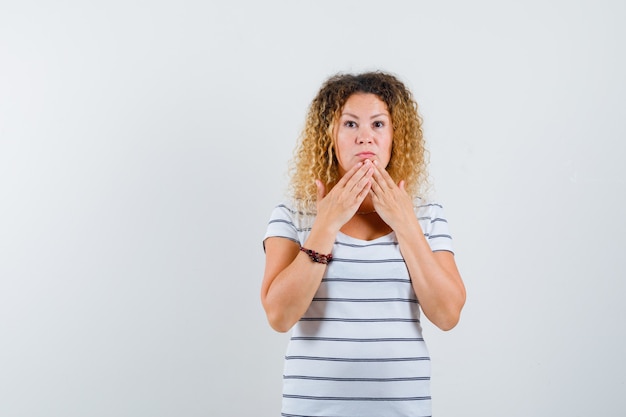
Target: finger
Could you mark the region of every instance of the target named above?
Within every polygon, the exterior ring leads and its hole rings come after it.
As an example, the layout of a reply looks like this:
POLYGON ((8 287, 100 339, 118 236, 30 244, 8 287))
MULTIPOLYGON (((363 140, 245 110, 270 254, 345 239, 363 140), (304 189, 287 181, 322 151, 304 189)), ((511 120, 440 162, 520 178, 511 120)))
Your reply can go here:
POLYGON ((382 197, 386 190, 390 189, 389 183, 384 177, 382 173, 377 169, 374 173, 372 177, 372 191, 376 197, 382 197))
POLYGON ((368 178, 364 177, 354 186, 350 192, 352 204, 356 204, 356 208, 358 208, 365 198, 371 191, 372 181, 368 178))
POLYGON ((371 191, 372 199, 376 205, 378 202, 387 201, 390 197, 391 199, 391 193, 387 192, 388 190, 383 189, 379 183, 375 181, 372 181, 371 191))
POLYGON ((356 180, 355 184, 352 187, 351 191, 359 193, 367 186, 367 187, 371 186, 372 178, 375 169, 370 162, 369 164, 365 164, 365 168, 368 168, 363 172, 359 171, 353 176, 353 180, 356 180), (362 175, 359 179, 359 177, 362 173, 362 175))
POLYGON ((354 186, 351 190, 352 193, 355 193, 357 198, 361 198, 361 196, 365 197, 370 190, 372 186, 372 182, 373 182, 371 177, 373 173, 373 168, 370 168, 366 174, 366 175, 361 178, 354 186))
POLYGON ((354 172, 350 175, 350 171, 343 176, 346 180, 344 188, 350 192, 359 193, 365 184, 366 180, 368 182, 375 170, 370 160, 365 160, 364 162, 360 163, 360 167, 354 172))
POLYGON ((372 182, 371 189, 373 194, 377 197, 383 194, 383 192, 382 188, 377 180, 374 178, 372 182))
POLYGON ((382 185, 386 185, 390 187, 392 187, 396 185, 396 184, 391 177, 384 167, 383 168, 377 160, 373 162, 376 168, 377 168, 374 176, 377 181, 382 185))
POLYGON ((360 205, 368 194, 371 192, 372 183, 371 181, 367 181, 367 182, 360 192, 357 195, 357 203, 360 205))
POLYGON ((341 187, 345 187, 348 182, 354 175, 359 169, 363 168, 363 162, 359 162, 356 164, 347 171, 339 180, 336 185, 337 186, 341 187))
POLYGON ((375 187, 372 187, 376 190, 381 190, 383 186, 385 186, 387 181, 386 180, 382 172, 381 171, 381 167, 376 164, 375 163, 375 168, 376 168, 372 176, 372 178, 375 183, 375 187))

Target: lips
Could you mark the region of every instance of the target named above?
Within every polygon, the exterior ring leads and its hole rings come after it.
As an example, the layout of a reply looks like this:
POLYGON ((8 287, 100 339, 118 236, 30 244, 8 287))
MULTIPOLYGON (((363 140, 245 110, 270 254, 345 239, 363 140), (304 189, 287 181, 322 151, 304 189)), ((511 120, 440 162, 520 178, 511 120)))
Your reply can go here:
POLYGON ((375 153, 371 152, 361 152, 357 154, 357 156, 363 159, 367 159, 375 156, 375 153))

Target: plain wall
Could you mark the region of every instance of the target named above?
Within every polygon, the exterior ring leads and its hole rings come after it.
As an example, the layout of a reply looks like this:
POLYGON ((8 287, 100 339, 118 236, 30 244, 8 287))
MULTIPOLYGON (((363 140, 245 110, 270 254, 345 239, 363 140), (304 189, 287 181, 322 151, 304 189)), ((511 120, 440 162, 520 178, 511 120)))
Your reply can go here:
POLYGON ((425 332, 432 356, 435 416, 620 416, 626 408, 624 237, 626 106, 626 7, 624 1, 245 1, 25 1, 0 1, 0 417, 279 416, 282 363, 288 335, 274 333, 266 323, 259 297, 264 258, 261 241, 271 209, 284 198, 287 167, 308 106, 321 83, 332 73, 380 69, 397 74, 413 90, 425 121, 434 199, 444 204, 454 236, 458 262, 469 295, 459 327, 445 334, 426 322, 425 332))

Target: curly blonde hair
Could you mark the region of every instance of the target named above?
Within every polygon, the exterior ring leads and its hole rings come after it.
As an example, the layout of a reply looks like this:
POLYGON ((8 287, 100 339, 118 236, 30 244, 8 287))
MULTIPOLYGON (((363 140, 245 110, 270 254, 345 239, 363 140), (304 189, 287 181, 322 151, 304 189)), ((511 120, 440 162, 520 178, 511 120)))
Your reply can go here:
POLYGON ((356 93, 369 93, 374 94, 385 103, 391 116, 393 131, 391 156, 387 170, 396 183, 404 179, 407 192, 414 198, 427 187, 427 154, 422 128, 422 119, 418 112, 418 107, 411 92, 398 78, 388 73, 378 71, 358 74, 337 74, 327 79, 310 105, 303 130, 290 167, 290 189, 292 196, 300 206, 314 210, 317 197, 317 192, 314 180, 319 178, 329 191, 339 180, 339 171, 334 142, 334 130, 344 105, 350 96, 356 93))

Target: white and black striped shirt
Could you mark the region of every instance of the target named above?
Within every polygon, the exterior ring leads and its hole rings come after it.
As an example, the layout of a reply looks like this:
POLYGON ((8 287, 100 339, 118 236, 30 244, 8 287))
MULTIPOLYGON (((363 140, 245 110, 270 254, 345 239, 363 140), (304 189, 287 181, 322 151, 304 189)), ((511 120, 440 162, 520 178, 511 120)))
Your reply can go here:
MULTIPOLYGON (((308 310, 292 330, 292 335, 285 358, 282 417, 320 416, 327 417, 356 417, 431 416, 430 379, 430 357, 422 336, 419 305, 394 232, 371 241, 357 239, 339 232, 333 250, 333 260, 328 266, 319 288, 308 310)), ((273 210, 265 237, 285 237, 302 245, 308 236, 314 216, 295 212, 291 205, 281 204, 273 210)), ((452 241, 441 204, 415 205, 415 211, 425 236, 433 251, 452 251, 452 241)))

